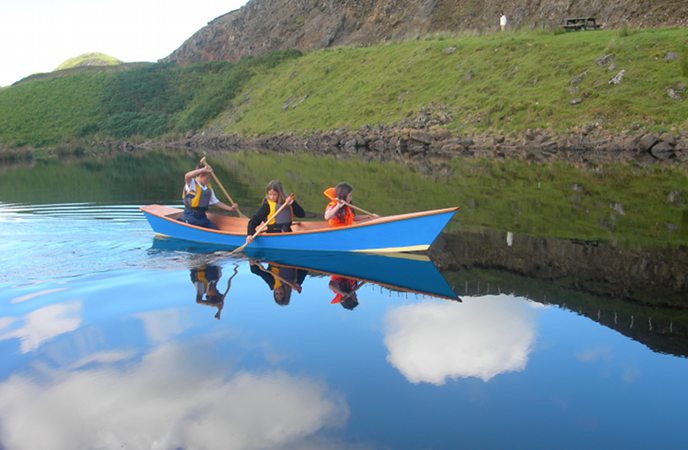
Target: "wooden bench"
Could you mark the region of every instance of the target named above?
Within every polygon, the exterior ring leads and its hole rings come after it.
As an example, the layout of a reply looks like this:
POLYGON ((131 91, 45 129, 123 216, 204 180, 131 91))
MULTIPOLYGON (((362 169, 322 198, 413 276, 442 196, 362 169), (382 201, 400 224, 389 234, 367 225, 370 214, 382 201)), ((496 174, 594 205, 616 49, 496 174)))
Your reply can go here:
POLYGON ((567 31, 575 31, 592 30, 596 30, 601 28, 601 26, 596 24, 596 19, 592 17, 578 17, 574 18, 565 18, 562 27, 567 31))

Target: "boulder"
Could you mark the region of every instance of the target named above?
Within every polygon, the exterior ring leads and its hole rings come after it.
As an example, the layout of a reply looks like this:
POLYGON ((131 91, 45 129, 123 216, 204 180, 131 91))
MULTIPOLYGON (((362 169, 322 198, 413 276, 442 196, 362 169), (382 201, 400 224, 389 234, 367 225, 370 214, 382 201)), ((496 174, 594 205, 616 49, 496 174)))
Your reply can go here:
POLYGON ((652 147, 649 152, 653 157, 659 160, 667 160, 675 157, 675 150, 672 146, 665 142, 659 142, 652 147))
POLYGON ((641 137, 639 144, 640 149, 644 151, 649 151, 653 146, 659 142, 659 137, 656 135, 652 134, 648 134, 641 137))

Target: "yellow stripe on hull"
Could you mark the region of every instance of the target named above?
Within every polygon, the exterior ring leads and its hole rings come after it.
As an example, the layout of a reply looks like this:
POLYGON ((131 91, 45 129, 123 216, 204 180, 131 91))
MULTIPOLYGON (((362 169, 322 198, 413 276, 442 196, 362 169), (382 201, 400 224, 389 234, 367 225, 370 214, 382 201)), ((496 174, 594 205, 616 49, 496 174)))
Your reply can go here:
POLYGON ((414 245, 416 246, 394 247, 381 248, 358 250, 352 250, 353 252, 372 253, 394 253, 403 252, 424 251, 429 249, 430 245, 414 245))

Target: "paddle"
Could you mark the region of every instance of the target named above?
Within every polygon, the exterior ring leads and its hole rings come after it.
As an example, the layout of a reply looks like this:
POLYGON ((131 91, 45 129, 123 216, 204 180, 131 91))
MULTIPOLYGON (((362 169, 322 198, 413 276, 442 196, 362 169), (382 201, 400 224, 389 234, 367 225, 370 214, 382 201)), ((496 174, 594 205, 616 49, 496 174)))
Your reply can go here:
POLYGON ((256 265, 260 270, 269 274, 281 281, 283 283, 288 285, 299 293, 301 293, 302 290, 301 286, 282 277, 277 273, 274 273, 266 269, 258 262, 256 262, 256 265))
POLYGON ((342 296, 338 299, 336 297, 329 303, 331 304, 335 304, 340 303, 351 296, 353 294, 365 284, 366 282, 361 280, 357 280, 355 285, 351 291, 343 294, 339 294, 342 296))
MULTIPOLYGON (((211 174, 213 179, 216 183, 219 186, 226 197, 231 203, 232 205, 236 204, 223 186, 218 178, 213 171, 211 174)), ((207 167, 208 165, 206 161, 206 158, 207 157, 203 156, 200 161, 200 165, 201 164, 207 167)), ((246 216, 240 211, 238 206, 236 210, 239 216, 245 218, 246 216)))
POLYGON ((379 217, 379 215, 365 210, 341 199, 338 199, 334 194, 334 188, 329 188, 322 192, 326 197, 333 201, 337 201, 343 204, 370 216, 379 217))
MULTIPOLYGON (((251 241, 257 237, 268 225, 270 221, 274 219, 283 209, 289 205, 285 198, 285 201, 280 208, 279 208, 271 215, 257 228, 255 232, 251 237, 251 241)), ((233 250, 230 254, 234 254, 239 252, 243 250, 250 242, 247 241, 241 246, 233 250)), ((295 197, 293 193, 287 197, 293 199, 295 197)))

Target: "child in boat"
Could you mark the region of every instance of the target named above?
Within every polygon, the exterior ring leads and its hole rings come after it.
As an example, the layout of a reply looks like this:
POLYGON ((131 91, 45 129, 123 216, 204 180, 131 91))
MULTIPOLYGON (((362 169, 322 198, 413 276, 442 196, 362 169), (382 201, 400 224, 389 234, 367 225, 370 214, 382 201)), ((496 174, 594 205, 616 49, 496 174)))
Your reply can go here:
POLYGON ((182 195, 184 203, 184 212, 182 217, 182 221, 189 224, 207 228, 217 229, 218 228, 213 222, 208 219, 206 213, 211 205, 227 211, 235 211, 239 208, 235 202, 231 207, 218 200, 209 182, 213 169, 208 165, 199 164, 195 169, 190 171, 185 174, 185 183, 182 195))
POLYGON ((331 200, 327 205, 325 210, 324 217, 328 222, 331 227, 335 227, 351 225, 356 221, 368 220, 378 215, 367 215, 356 216, 353 207, 351 206, 353 189, 351 185, 345 182, 341 182, 334 187, 326 189, 323 194, 331 200))
POLYGON ((247 231, 247 242, 251 243, 254 232, 259 225, 270 217, 286 203, 289 206, 285 208, 278 214, 269 221, 266 232, 269 233, 292 232, 291 226, 294 217, 301 218, 305 216, 305 212, 301 206, 294 200, 293 196, 285 196, 281 182, 277 180, 271 180, 266 187, 266 195, 259 209, 248 222, 247 231))

